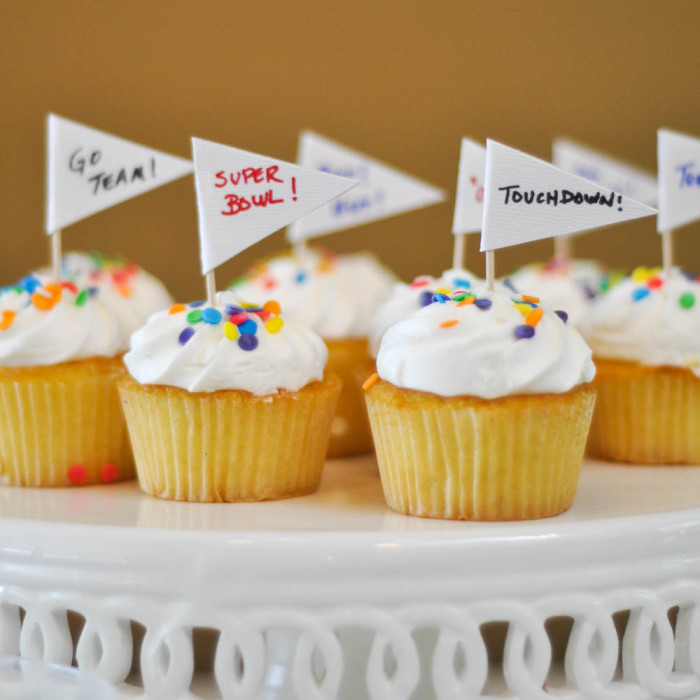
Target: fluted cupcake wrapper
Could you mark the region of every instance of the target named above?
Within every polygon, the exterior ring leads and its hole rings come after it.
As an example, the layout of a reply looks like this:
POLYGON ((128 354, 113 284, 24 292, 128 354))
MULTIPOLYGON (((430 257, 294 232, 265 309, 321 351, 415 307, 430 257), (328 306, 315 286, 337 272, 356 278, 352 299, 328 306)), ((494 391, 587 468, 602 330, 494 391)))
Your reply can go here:
POLYGON ((669 367, 650 367, 630 363, 596 359, 596 377, 594 382, 599 392, 588 445, 590 455, 610 460, 646 464, 700 464, 700 381, 689 369, 669 367))
POLYGON ((120 384, 120 391, 132 442, 140 485, 147 493, 166 499, 207 502, 257 501, 290 497, 309 493, 317 489, 320 482, 331 423, 341 384, 336 375, 329 375, 321 382, 313 382, 297 392, 285 392, 270 396, 256 396, 244 391, 229 390, 206 393, 191 393, 175 387, 141 385, 129 378, 120 384))
POLYGON ((565 511, 571 504, 575 494, 588 430, 595 400, 595 392, 589 384, 563 394, 515 396, 489 401, 468 397, 444 397, 399 388, 380 380, 365 392, 384 493, 389 506, 399 512, 423 517, 477 520, 515 520, 547 517, 565 511))
POLYGON ((325 339, 329 352, 327 370, 338 375, 343 383, 331 432, 327 456, 331 458, 365 453, 372 450, 373 444, 363 393, 355 377, 358 367, 366 366, 370 359, 368 352, 368 343, 366 339, 353 339, 331 340, 325 339))
POLYGON ((92 358, 86 360, 39 367, 5 368, 0 369, 0 482, 9 485, 32 486, 67 486, 110 482, 134 477, 133 459, 117 390, 117 381, 126 374, 120 358, 92 358))

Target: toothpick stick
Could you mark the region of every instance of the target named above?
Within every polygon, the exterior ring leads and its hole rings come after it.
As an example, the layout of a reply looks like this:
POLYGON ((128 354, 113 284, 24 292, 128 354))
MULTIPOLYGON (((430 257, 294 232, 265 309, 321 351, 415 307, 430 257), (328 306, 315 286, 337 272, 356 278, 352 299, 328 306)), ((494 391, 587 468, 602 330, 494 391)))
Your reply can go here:
POLYGON ((210 271, 206 273, 205 279, 206 287, 207 302, 209 307, 214 307, 216 302, 216 288, 215 275, 214 270, 210 270, 210 271))
POLYGON ((293 251, 294 255, 301 266, 304 267, 306 263, 307 256, 308 250, 306 240, 302 239, 293 243, 293 251))
POLYGON ((59 229, 50 235, 51 253, 51 257, 54 281, 60 281, 62 277, 62 249, 61 230, 59 229))
POLYGON ((493 250, 485 252, 486 258, 485 262, 486 264, 486 277, 487 289, 492 292, 495 291, 495 254, 493 250))
POLYGON ((453 237, 455 238, 453 252, 453 269, 464 269, 466 242, 466 234, 458 234, 453 237))
POLYGON ((673 267, 673 241, 672 237, 673 231, 662 232, 662 258, 663 270, 666 280, 670 280, 672 265, 673 267))
POLYGON ((553 238, 554 244, 554 251, 555 255, 566 258, 572 258, 572 251, 571 238, 568 236, 559 236, 553 238))

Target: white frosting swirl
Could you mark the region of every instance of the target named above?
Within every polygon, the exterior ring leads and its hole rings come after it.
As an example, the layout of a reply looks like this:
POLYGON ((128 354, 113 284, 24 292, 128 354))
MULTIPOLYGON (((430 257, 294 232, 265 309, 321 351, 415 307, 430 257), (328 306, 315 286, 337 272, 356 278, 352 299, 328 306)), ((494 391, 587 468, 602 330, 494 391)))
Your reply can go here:
MULTIPOLYGON (((64 277, 80 287, 99 287, 102 301, 115 311, 119 325, 119 329, 123 342, 123 349, 128 348, 129 339, 132 333, 143 325, 152 313, 168 308, 172 302, 172 298, 163 284, 156 278, 131 261, 115 256, 108 256, 98 253, 69 252, 62 257, 62 272, 64 277)), ((39 271, 39 275, 47 275, 51 272, 46 269, 39 271)))
POLYGON ((547 264, 535 263, 521 267, 510 276, 512 283, 520 292, 541 298, 553 309, 566 311, 572 324, 583 334, 589 320, 595 298, 606 275, 606 270, 595 261, 570 259, 554 255, 547 264))
POLYGON ((368 336, 372 317, 377 308, 389 293, 397 278, 370 253, 337 254, 312 248, 308 250, 303 266, 293 255, 281 255, 254 266, 250 273, 230 287, 240 296, 263 302, 270 299, 279 300, 288 316, 310 327, 325 339, 363 338, 368 336))
POLYGON ((297 391, 308 383, 322 379, 327 358, 327 349, 321 338, 311 330, 283 315, 263 318, 252 312, 243 312, 254 328, 236 325, 235 337, 228 339, 225 326, 231 317, 229 305, 237 306, 240 300, 234 293, 224 292, 217 295, 216 310, 223 316, 219 322, 210 323, 205 320, 187 320, 191 311, 203 312, 210 307, 189 305, 179 312, 162 311, 152 315, 144 326, 131 337, 131 349, 123 359, 131 375, 142 384, 163 384, 182 388, 192 392, 207 392, 229 389, 245 390, 257 395, 275 394, 278 390, 297 391), (271 318, 277 318, 284 323, 278 332, 268 332, 265 325, 271 318), (245 335, 254 337, 258 344, 252 349, 246 350, 239 341, 245 335))
POLYGON ((473 396, 489 399, 516 394, 563 393, 580 384, 591 381, 595 372, 590 350, 576 330, 543 304, 536 305, 544 312, 536 324, 533 337, 518 337, 526 323, 526 315, 536 306, 514 302, 522 300, 520 295, 507 296, 482 289, 475 289, 476 303, 461 304, 451 299, 443 303, 431 303, 390 328, 384 336, 377 359, 377 370, 380 377, 396 386, 446 396, 473 396))
MULTIPOLYGON (((456 289, 470 289, 484 286, 484 281, 478 278, 468 271, 463 269, 452 268, 443 272, 440 279, 425 275, 417 277, 411 284, 407 284, 399 282, 394 285, 389 296, 378 308, 372 319, 369 336, 369 349, 372 357, 376 357, 384 334, 392 325, 404 319, 417 310, 429 304, 433 294, 440 291, 452 291, 456 289)), ((513 290, 508 289, 505 281, 498 280, 496 288, 506 294, 513 290)))
POLYGON ((647 270, 639 267, 633 274, 601 296, 595 306, 587 339, 597 357, 605 359, 629 361, 651 366, 672 366, 688 368, 700 379, 700 285, 697 278, 678 269, 673 269, 670 280, 666 280, 660 270, 647 270))
POLYGON ((113 357, 124 350, 116 315, 100 298, 100 294, 58 286, 58 290, 48 282, 48 289, 36 281, 37 287, 30 286, 31 292, 19 292, 12 288, 5 289, 0 296, 0 309, 2 316, 0 335, 0 366, 17 367, 49 365, 99 356, 113 357), (56 299, 51 308, 42 308, 36 305, 34 294, 56 299))

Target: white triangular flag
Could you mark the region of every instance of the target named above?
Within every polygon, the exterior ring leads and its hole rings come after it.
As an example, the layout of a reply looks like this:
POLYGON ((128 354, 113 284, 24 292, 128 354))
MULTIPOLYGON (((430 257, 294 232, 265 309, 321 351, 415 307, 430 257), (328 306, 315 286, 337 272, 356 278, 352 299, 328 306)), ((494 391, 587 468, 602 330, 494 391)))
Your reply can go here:
POLYGON ((456 235, 476 232, 481 230, 483 215, 484 181, 485 171, 486 149, 478 143, 470 139, 462 138, 458 177, 452 233, 456 235))
POLYGON ((441 190, 383 163, 321 136, 311 131, 304 131, 300 136, 298 163, 303 167, 359 180, 362 184, 349 194, 297 221, 288 231, 289 241, 295 242, 342 230, 441 202, 445 199, 445 193, 441 190))
POLYGON ((565 138, 556 138, 553 143, 553 154, 552 163, 557 167, 567 172, 577 175, 632 199, 650 206, 658 206, 658 184, 656 178, 647 171, 565 138))
POLYGON ((663 129, 658 131, 657 144, 659 187, 659 216, 657 222, 657 230, 662 233, 670 231, 700 218, 700 139, 680 133, 663 129))
POLYGON ((192 172, 192 162, 132 142, 63 118, 50 113, 47 122, 47 188, 46 233, 50 234, 95 213, 172 181, 192 172))
POLYGON ((243 250, 311 211, 325 204, 358 185, 358 181, 308 169, 284 161, 196 138, 192 138, 199 219, 202 270, 205 274, 243 250))
POLYGON ((544 161, 488 139, 487 146, 484 214, 481 241, 481 251, 488 251, 541 239, 565 235, 655 214, 655 209, 574 175, 567 173, 544 161))

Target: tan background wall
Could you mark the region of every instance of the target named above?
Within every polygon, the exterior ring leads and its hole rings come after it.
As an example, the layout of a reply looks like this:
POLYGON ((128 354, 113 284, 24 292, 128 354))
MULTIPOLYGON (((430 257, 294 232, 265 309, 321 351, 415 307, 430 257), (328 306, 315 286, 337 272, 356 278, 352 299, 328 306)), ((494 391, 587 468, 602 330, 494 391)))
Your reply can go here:
MULTIPOLYGON (((566 134, 653 170, 655 166, 655 130, 662 125, 700 135, 700 4, 697 0, 666 2, 633 0, 570 2, 430 2, 353 0, 349 2, 196 2, 129 0, 118 2, 0 0, 0 96, 0 175, 3 235, 0 282, 6 283, 47 260, 48 246, 42 232, 44 189, 44 117, 50 111, 174 154, 188 156, 191 134, 294 161, 298 131, 307 126, 454 192, 460 137, 494 138, 547 159, 552 136, 566 134)), ((66 248, 126 253, 163 278, 180 299, 201 297, 193 184, 189 177, 99 214, 64 231, 66 248)), ((323 241, 340 251, 371 247, 404 277, 446 268, 451 260, 451 203, 330 236, 323 241)), ((656 264, 660 259, 660 242, 651 219, 585 235, 576 241, 576 252, 617 265, 656 264)), ((700 225, 695 223, 677 234, 677 258, 686 266, 700 269, 700 225)), ((285 246, 280 232, 221 268, 220 287, 254 258, 285 246)), ((543 242, 512 249, 498 256, 498 271, 548 255, 552 244, 543 242)), ((475 236, 468 245, 469 266, 478 272, 484 270, 475 236)))

